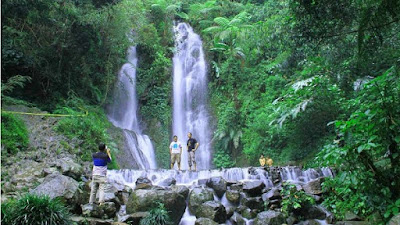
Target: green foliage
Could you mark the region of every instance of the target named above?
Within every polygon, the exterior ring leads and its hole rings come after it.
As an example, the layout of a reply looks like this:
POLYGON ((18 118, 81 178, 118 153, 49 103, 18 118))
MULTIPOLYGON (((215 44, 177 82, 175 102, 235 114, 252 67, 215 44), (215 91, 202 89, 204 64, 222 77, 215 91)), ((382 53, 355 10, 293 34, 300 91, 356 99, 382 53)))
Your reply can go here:
POLYGON ((8 2, 2 5, 2 38, 5 42, 5 48, 1 51, 5 62, 2 66, 2 73, 5 80, 18 74, 31 76, 32 81, 29 89, 15 89, 12 95, 17 97, 36 102, 48 107, 48 103, 55 104, 61 96, 67 96, 73 92, 95 104, 104 103, 115 78, 115 74, 125 56, 125 52, 130 42, 125 36, 133 27, 137 27, 143 20, 140 2, 132 1, 121 1, 117 4, 107 4, 100 8, 95 8, 90 0, 84 3, 72 2, 56 2, 47 0, 38 2, 22 1, 16 1, 8 2))
MULTIPOLYGON (((82 140, 82 143, 79 147, 79 149, 72 149, 72 153, 77 154, 85 161, 90 161, 92 153, 97 152, 99 143, 110 143, 110 138, 106 131, 110 125, 110 124, 105 115, 103 109, 98 107, 85 105, 83 101, 75 98, 65 102, 66 106, 62 107, 58 107, 58 109, 54 111, 56 113, 74 115, 71 117, 66 117, 60 120, 55 127, 56 131, 72 139, 75 138, 82 140), (84 115, 84 110, 88 110, 88 116, 84 115), (82 108, 84 105, 86 108, 82 108)), ((111 168, 118 167, 114 159, 110 167, 111 168)), ((117 150, 111 149, 113 154, 117 150)))
POLYGON ((236 163, 236 161, 232 159, 232 157, 228 154, 223 151, 217 151, 213 156, 213 163, 216 168, 228 168, 235 167, 236 163))
POLYGON ((170 218, 166 209, 163 203, 160 203, 158 202, 156 207, 152 208, 149 212, 149 215, 144 218, 140 221, 140 225, 165 225, 172 224, 170 220, 170 218))
POLYGON ((283 197, 282 202, 282 212, 287 216, 294 212, 299 211, 303 208, 308 208, 312 205, 316 203, 315 202, 314 198, 308 195, 303 191, 297 191, 297 189, 295 185, 287 183, 282 184, 282 189, 281 193, 283 197))
POLYGON ((72 223, 68 209, 64 206, 62 202, 56 199, 51 199, 47 196, 39 196, 28 194, 23 196, 17 200, 13 199, 7 201, 1 204, 2 224, 17 225, 40 225, 45 224, 64 225, 68 225, 72 223))
POLYGON ((339 215, 343 215, 346 209, 351 210, 367 217, 373 209, 379 211, 383 214, 387 211, 389 206, 395 204, 394 200, 399 198, 398 189, 400 185, 399 180, 395 178, 400 175, 399 159, 400 133, 398 126, 400 119, 399 115, 400 111, 400 89, 399 74, 397 68, 393 68, 366 84, 355 99, 349 102, 349 107, 355 109, 347 120, 335 121, 339 140, 326 146, 317 158, 322 165, 340 167, 340 172, 333 182, 325 185, 332 189, 326 204, 335 208, 339 215), (362 206, 358 199, 363 199, 362 206))
POLYGON ((2 149, 4 146, 4 153, 14 154, 19 151, 23 151, 28 147, 29 139, 28 132, 25 124, 19 117, 9 113, 5 113, 1 112, 1 139, 2 149))

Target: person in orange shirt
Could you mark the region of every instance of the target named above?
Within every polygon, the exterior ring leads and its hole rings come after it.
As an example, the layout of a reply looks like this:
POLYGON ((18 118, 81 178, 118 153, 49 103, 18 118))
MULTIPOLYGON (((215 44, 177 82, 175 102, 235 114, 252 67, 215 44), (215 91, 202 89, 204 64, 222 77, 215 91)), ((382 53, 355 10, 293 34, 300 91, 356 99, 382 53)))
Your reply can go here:
POLYGON ((266 158, 266 163, 269 167, 273 165, 273 160, 269 157, 266 158))
POLYGON ((259 159, 260 166, 264 167, 266 163, 266 159, 262 153, 259 159))

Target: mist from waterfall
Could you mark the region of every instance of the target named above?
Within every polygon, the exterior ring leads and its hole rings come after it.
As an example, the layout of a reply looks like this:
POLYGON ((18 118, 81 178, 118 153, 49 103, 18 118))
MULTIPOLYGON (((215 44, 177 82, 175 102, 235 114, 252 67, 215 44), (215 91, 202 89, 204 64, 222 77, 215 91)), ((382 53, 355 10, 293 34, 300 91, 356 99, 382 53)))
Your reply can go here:
POLYGON ((176 51, 173 58, 173 135, 177 135, 179 140, 183 143, 183 150, 181 164, 181 169, 188 169, 188 154, 186 146, 187 137, 187 133, 191 132, 193 136, 200 144, 199 148, 196 153, 197 170, 211 169, 211 129, 209 125, 209 113, 207 107, 208 95, 207 97, 208 90, 206 64, 201 42, 200 36, 193 32, 192 27, 185 23, 176 23, 174 27, 176 51))
POLYGON ((131 46, 128 50, 128 54, 127 58, 128 62, 123 65, 118 75, 118 81, 115 88, 112 102, 108 107, 108 119, 113 125, 122 129, 128 147, 132 156, 135 160, 140 169, 155 169, 157 168, 153 146, 150 139, 147 135, 142 134, 137 114, 138 108, 138 102, 136 94, 136 68, 138 60, 135 46, 131 46))

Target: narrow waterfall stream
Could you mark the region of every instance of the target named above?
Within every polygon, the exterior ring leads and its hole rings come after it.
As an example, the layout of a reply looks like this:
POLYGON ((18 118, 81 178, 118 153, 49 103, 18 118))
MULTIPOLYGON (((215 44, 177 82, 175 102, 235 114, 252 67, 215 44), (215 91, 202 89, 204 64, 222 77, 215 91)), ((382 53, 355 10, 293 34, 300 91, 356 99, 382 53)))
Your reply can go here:
POLYGON ((113 102, 108 107, 108 119, 113 125, 122 129, 125 139, 127 145, 133 158, 140 169, 156 169, 157 167, 154 153, 154 149, 150 139, 147 135, 142 134, 137 114, 138 108, 138 101, 136 95, 136 68, 138 59, 136 53, 136 46, 131 46, 128 50, 127 63, 123 65, 118 75, 118 81, 114 91, 113 102))
POLYGON ((184 146, 182 157, 182 164, 181 168, 185 170, 188 169, 186 142, 188 132, 192 133, 194 138, 200 143, 200 147, 196 153, 197 169, 200 170, 210 169, 211 163, 211 135, 212 131, 209 125, 209 113, 207 107, 207 103, 208 99, 207 95, 208 91, 207 80, 206 64, 202 46, 202 42, 199 35, 193 32, 192 27, 185 23, 178 23, 174 26, 175 40, 177 50, 173 58, 173 135, 177 135, 179 139, 184 146))

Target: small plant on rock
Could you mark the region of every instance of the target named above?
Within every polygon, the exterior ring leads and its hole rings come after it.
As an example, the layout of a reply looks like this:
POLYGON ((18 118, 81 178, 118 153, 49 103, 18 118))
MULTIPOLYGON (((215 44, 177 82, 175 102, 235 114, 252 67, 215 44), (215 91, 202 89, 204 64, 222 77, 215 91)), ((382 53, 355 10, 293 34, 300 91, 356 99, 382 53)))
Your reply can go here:
POLYGON ((168 212, 165 207, 163 203, 157 202, 157 206, 149 211, 149 215, 144 218, 140 221, 140 225, 165 225, 172 224, 169 217, 168 212))
POLYGON ((283 188, 281 193, 283 197, 281 211, 287 216, 291 214, 292 213, 298 214, 299 213, 301 209, 307 208, 314 204, 315 204, 315 200, 310 196, 308 195, 303 191, 302 190, 298 191, 295 185, 287 183, 284 183, 282 186, 283 188))

